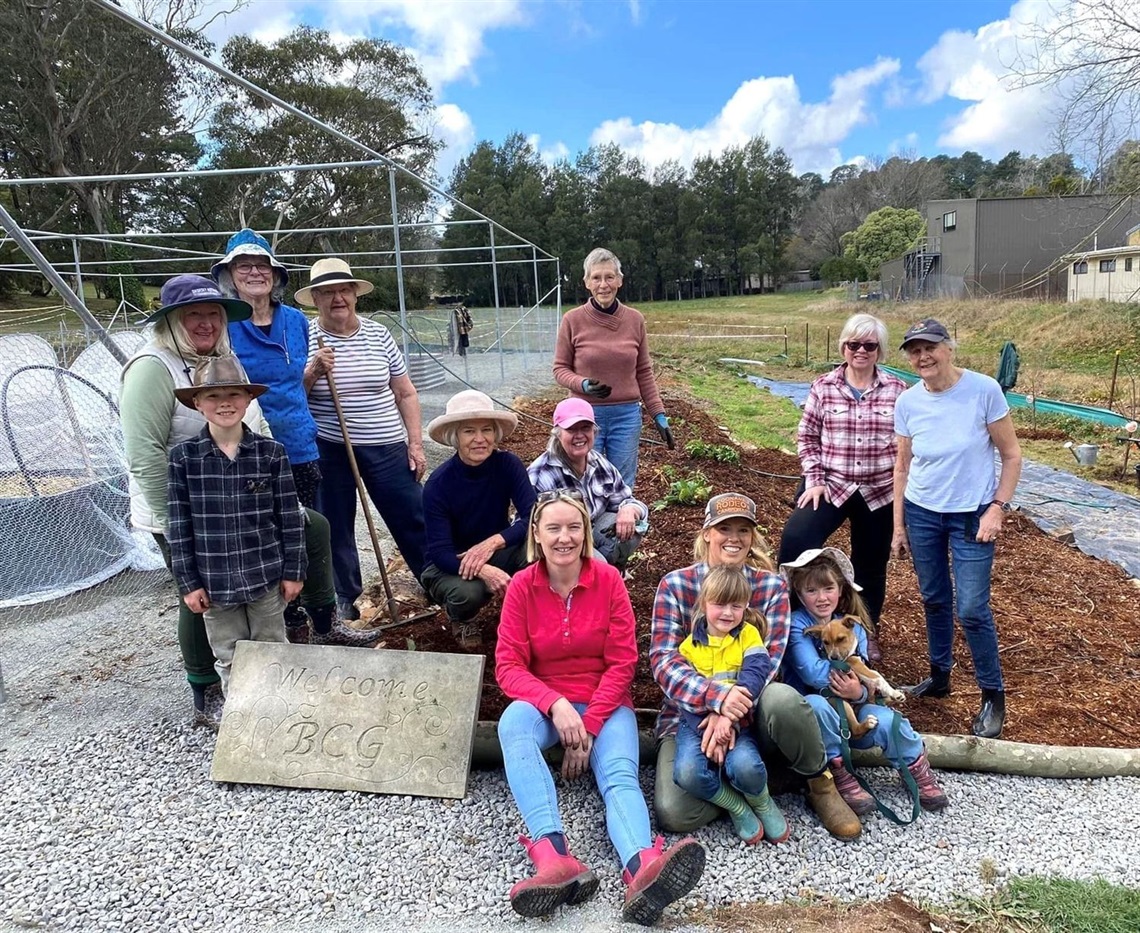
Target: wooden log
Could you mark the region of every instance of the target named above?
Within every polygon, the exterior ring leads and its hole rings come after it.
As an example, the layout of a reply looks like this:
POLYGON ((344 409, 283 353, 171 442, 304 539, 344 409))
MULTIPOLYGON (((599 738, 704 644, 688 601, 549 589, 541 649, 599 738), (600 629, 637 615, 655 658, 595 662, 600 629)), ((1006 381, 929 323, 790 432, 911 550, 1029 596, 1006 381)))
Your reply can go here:
MULTIPOLYGON (((997 773, 1014 775, 1069 779, 1123 776, 1140 776, 1140 749, 1123 749, 1096 747, 1050 746, 979 738, 972 736, 926 734, 922 736, 926 744, 928 757, 932 766, 938 769, 997 773)), ((503 764, 495 722, 481 721, 476 726, 471 767, 478 769, 500 768, 503 764)), ((650 767, 656 764, 656 743, 651 730, 639 730, 641 765, 650 767)), ((856 765, 862 767, 889 766, 880 751, 873 750, 853 750, 856 765)), ((547 760, 556 765, 561 761, 560 747, 547 752, 547 760)))

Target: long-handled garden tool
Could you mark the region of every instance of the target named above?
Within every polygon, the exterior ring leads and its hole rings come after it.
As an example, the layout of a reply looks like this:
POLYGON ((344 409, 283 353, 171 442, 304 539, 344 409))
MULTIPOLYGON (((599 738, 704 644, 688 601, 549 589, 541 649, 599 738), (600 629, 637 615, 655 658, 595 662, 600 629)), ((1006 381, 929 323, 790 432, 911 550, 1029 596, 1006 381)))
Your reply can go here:
MULTIPOLYGON (((388 612, 391 623, 382 627, 386 629, 430 618, 437 613, 435 609, 426 610, 404 619, 400 619, 400 608, 392 590, 373 517, 371 511, 366 489, 358 467, 332 370, 325 374, 333 401, 346 450, 347 457, 355 482, 361 506, 363 510, 376 558, 387 602, 388 612)), ((324 338, 318 335, 318 346, 323 349, 325 345, 324 338)))

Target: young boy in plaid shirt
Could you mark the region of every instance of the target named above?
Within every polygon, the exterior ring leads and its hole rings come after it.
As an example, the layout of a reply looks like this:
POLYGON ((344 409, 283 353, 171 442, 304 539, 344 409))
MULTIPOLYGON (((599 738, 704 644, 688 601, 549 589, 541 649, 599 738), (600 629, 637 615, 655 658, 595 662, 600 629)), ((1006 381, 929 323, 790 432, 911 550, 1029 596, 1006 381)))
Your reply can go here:
POLYGON ((206 358, 196 369, 192 387, 174 389, 179 402, 200 411, 208 423, 197 437, 175 446, 170 454, 168 538, 174 576, 183 599, 192 611, 203 613, 208 639, 213 650, 223 692, 227 693, 232 660, 238 640, 285 642, 283 607, 301 592, 306 565, 303 520, 288 460, 282 444, 251 431, 242 421, 251 400, 265 392, 267 387, 250 383, 236 355, 206 358))

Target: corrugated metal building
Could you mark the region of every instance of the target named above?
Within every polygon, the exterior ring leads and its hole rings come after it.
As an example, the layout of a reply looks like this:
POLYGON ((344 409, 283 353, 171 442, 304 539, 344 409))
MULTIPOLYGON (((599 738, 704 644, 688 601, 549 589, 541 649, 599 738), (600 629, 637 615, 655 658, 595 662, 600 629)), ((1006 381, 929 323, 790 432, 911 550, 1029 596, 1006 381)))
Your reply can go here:
POLYGON ((1066 254, 1121 245, 1129 230, 1140 224, 1140 199, 1135 196, 1090 195, 1084 196, 935 200, 926 204, 927 238, 918 248, 883 265, 880 271, 884 293, 893 297, 974 296, 990 294, 1064 299, 1068 295, 1066 254))

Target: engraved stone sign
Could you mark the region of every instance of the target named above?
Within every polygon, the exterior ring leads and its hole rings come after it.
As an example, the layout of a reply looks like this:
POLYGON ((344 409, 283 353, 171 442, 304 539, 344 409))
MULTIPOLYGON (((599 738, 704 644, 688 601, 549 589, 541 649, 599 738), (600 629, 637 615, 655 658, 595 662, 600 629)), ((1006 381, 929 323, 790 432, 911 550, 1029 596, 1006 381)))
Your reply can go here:
POLYGON ((484 656, 242 641, 237 644, 229 690, 210 773, 212 780, 453 798, 465 796, 485 660, 484 656))

